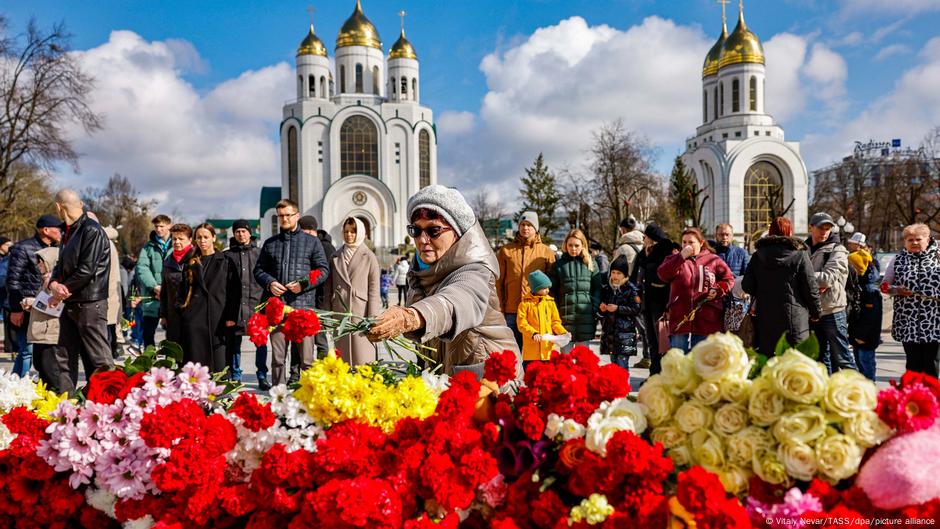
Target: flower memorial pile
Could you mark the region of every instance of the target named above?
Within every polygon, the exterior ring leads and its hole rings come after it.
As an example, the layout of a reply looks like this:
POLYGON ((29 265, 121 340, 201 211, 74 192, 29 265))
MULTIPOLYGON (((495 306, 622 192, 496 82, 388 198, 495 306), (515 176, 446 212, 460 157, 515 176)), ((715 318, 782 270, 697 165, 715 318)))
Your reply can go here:
POLYGON ((514 352, 494 352, 485 364, 483 382, 466 372, 450 378, 412 369, 401 374, 381 364, 352 368, 333 354, 316 361, 293 390, 279 385, 263 397, 224 383, 198 364, 177 365, 179 349, 170 343, 125 363, 120 370, 95 373, 77 401, 54 395, 27 379, 0 374, 0 527, 45 528, 200 529, 204 528, 557 529, 860 527, 890 520, 894 526, 925 526, 940 519, 940 427, 937 423, 940 382, 911 372, 879 394, 871 383, 847 371, 828 376, 820 364, 798 350, 785 350, 761 366, 732 335, 713 335, 686 355, 671 350, 663 360, 663 374, 650 378, 633 398, 627 372, 614 364, 605 365, 585 346, 531 365, 520 381, 514 352))

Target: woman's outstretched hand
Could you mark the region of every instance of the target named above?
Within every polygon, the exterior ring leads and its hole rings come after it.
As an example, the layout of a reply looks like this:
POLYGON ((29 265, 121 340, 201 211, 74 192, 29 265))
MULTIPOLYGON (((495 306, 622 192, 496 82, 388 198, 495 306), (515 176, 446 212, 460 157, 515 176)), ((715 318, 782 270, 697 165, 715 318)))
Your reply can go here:
POLYGON ((380 315, 378 316, 376 324, 371 328, 367 336, 370 341, 377 342, 394 338, 408 332, 420 329, 423 325, 422 319, 419 313, 415 309, 398 306, 391 306, 380 315))

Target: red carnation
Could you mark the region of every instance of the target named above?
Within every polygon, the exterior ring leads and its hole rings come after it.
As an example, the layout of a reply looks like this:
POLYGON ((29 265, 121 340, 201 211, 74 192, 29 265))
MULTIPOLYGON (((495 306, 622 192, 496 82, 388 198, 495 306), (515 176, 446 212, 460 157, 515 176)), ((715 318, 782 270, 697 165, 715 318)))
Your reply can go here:
POLYGON ((86 399, 93 402, 104 404, 112 404, 118 399, 128 382, 128 376, 121 370, 112 370, 110 371, 99 371, 93 374, 85 389, 86 393, 86 399))
POLYGON ((318 317, 314 310, 300 309, 291 311, 286 317, 283 324, 282 331, 286 340, 290 342, 299 343, 308 337, 313 336, 320 331, 320 322, 318 317))
POLYGON ((276 418, 274 414, 271 410, 271 405, 267 404, 263 405, 259 403, 254 393, 246 392, 241 392, 229 411, 243 420, 244 426, 253 432, 257 432, 268 428, 274 425, 276 418))
POLYGON ((279 325, 284 318, 284 311, 285 305, 281 298, 273 297, 268 300, 266 307, 265 305, 264 313, 267 321, 267 325, 271 327, 279 325))
POLYGON ((264 346, 267 344, 269 335, 268 321, 265 315, 261 313, 255 313, 248 319, 246 330, 252 343, 258 347, 264 346))
POLYGON ((545 428, 545 423, 538 409, 532 406, 526 406, 518 409, 518 418, 521 428, 529 439, 536 441, 541 439, 545 428))
POLYGON ((495 382, 497 385, 502 386, 516 377, 516 370, 517 358, 515 353, 510 350, 505 350, 501 352, 492 353, 485 363, 484 368, 484 379, 495 382))
POLYGON ((319 279, 322 273, 320 269, 314 269, 309 272, 308 280, 310 285, 315 285, 319 279))

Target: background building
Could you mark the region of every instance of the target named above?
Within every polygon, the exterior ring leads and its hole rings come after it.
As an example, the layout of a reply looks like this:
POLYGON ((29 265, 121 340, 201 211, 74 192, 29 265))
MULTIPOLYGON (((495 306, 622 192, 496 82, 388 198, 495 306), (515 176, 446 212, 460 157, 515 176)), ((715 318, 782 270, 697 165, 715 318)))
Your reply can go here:
MULTIPOLYGON (((354 11, 339 31, 332 65, 326 48, 312 26, 298 48, 296 58, 297 99, 284 104, 281 127, 281 197, 297 201, 303 214, 313 215, 335 240, 341 240, 341 224, 346 217, 354 216, 363 221, 375 246, 381 248, 396 246, 404 240, 407 222, 405 209, 409 198, 421 188, 437 182, 437 138, 431 109, 420 105, 421 82, 418 57, 402 26, 399 38, 385 55, 378 31, 365 15, 358 0, 354 11)), ((276 232, 276 219, 273 207, 262 211, 262 238, 276 232)), ((266 201, 262 191, 262 209, 266 201)))
POLYGON ((697 128, 695 136, 687 140, 686 150, 682 157, 684 163, 695 175, 698 184, 709 198, 704 207, 702 218, 703 225, 710 231, 719 223, 731 223, 740 238, 749 243, 759 237, 767 227, 772 217, 784 211, 792 221, 795 233, 805 233, 808 218, 807 203, 808 182, 807 171, 800 154, 799 143, 785 140, 784 130, 776 123, 765 107, 765 58, 760 39, 746 27, 743 11, 743 3, 739 3, 739 15, 737 25, 729 36, 724 16, 721 35, 706 57, 703 68, 702 109, 702 125, 697 128))

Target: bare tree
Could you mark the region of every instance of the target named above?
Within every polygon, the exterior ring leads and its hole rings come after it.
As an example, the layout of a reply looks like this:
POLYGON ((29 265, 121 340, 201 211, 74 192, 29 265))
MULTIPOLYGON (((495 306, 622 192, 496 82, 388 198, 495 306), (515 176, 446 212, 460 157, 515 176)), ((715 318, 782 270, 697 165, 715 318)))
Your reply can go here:
POLYGON ((502 238, 499 232, 499 227, 500 219, 507 215, 508 210, 505 205, 497 198, 492 198, 492 200, 485 190, 481 189, 471 197, 471 206, 492 247, 496 247, 502 242, 502 238))
MULTIPOLYGON (((25 190, 24 182, 17 178, 25 174, 17 166, 31 166, 41 170, 50 170, 56 163, 65 162, 77 169, 78 155, 66 134, 66 127, 77 123, 89 134, 101 128, 101 118, 88 106, 88 98, 93 88, 93 79, 82 71, 74 56, 69 53, 69 36, 62 25, 55 25, 48 34, 40 30, 34 21, 30 21, 24 35, 18 38, 3 38, 0 42, 0 151, 0 217, 7 216, 25 190)), ((7 20, 0 16, 0 33, 6 34, 7 20)))
POLYGON ((14 240, 26 238, 34 233, 36 221, 40 215, 55 213, 53 193, 49 185, 49 178, 33 166, 25 164, 14 164, 11 169, 14 179, 20 187, 17 192, 17 197, 0 217, 0 233, 14 240))
POLYGON ((114 174, 103 188, 87 188, 82 193, 84 201, 89 210, 93 211, 97 214, 102 225, 110 225, 118 229, 120 235, 118 243, 119 249, 122 253, 136 255, 148 239, 151 226, 150 222, 152 212, 156 205, 156 201, 147 201, 140 198, 139 193, 125 176, 114 174))

